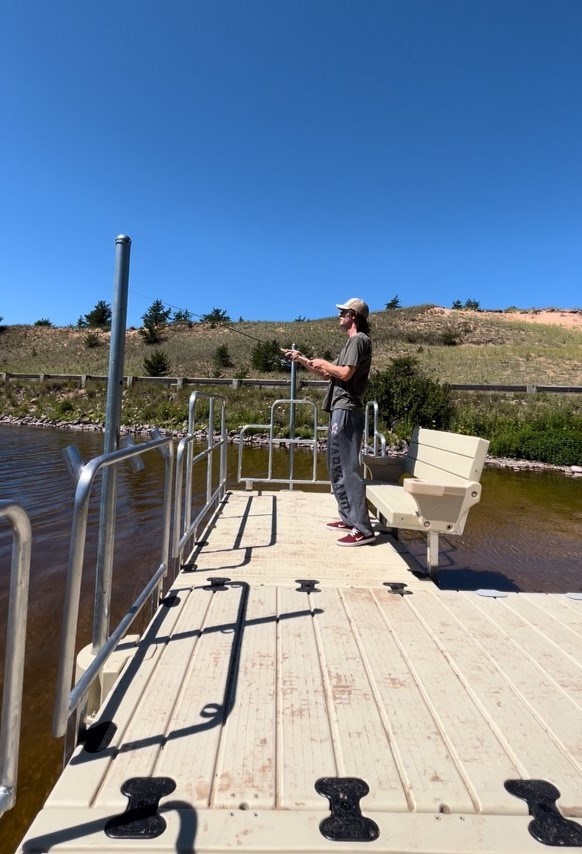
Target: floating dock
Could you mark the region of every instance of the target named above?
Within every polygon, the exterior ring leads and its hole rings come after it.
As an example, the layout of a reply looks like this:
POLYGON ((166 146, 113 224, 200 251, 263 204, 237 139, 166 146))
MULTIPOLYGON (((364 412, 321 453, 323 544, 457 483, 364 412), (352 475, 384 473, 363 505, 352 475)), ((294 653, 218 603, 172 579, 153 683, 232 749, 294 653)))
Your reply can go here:
POLYGON ((335 502, 329 493, 294 491, 230 492, 139 642, 126 642, 128 662, 81 745, 75 752, 19 848, 19 852, 247 852, 374 852, 442 854, 517 854, 582 843, 582 703, 582 602, 564 595, 514 593, 494 595, 439 590, 399 544, 380 531, 374 545, 340 549, 324 523, 334 517, 335 502))

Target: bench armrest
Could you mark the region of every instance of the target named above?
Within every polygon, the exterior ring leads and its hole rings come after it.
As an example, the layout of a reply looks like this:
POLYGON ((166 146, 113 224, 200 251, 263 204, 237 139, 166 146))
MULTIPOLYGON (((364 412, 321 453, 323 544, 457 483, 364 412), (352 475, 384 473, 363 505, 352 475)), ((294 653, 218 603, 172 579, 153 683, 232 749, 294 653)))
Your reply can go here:
POLYGON ((430 482, 415 478, 406 478, 403 483, 404 490, 408 493, 414 496, 426 495, 427 496, 462 496, 466 495, 470 487, 479 486, 480 492, 480 485, 470 481, 467 485, 458 485, 430 482))
POLYGON ((426 481, 413 478, 406 478, 403 484, 403 490, 410 495, 417 505, 419 517, 423 527, 455 533, 462 533, 468 511, 474 505, 479 502, 481 495, 481 485, 474 481, 466 481, 458 484, 426 481))

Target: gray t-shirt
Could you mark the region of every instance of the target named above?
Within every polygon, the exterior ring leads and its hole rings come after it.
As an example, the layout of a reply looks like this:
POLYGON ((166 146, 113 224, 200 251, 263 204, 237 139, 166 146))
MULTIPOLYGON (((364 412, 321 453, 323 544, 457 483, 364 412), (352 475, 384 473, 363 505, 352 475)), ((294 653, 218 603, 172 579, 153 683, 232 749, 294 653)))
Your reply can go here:
POLYGON ((334 365, 349 366, 355 366, 356 370, 349 381, 345 382, 337 379, 331 379, 322 407, 324 411, 329 412, 333 409, 357 409, 363 407, 363 398, 366 388, 371 364, 372 350, 371 340, 366 334, 359 332, 348 339, 338 357, 333 363, 334 365))

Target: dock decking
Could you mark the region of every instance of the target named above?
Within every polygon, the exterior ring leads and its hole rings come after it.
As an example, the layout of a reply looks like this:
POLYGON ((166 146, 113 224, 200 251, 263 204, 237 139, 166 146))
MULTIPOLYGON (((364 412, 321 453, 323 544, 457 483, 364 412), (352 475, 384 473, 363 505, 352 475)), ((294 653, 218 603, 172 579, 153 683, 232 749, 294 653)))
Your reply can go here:
MULTIPOLYGON (((191 570, 181 572, 96 721, 110 736, 99 746, 78 747, 19 851, 213 852, 407 852, 510 853, 548 850, 529 833, 528 803, 508 793, 504 782, 521 778, 548 781, 559 789, 554 835, 582 831, 582 711, 582 602, 560 595, 511 593, 494 599, 471 592, 445 592, 410 571, 414 562, 382 534, 374 545, 341 550, 323 523, 333 517, 334 501, 329 494, 284 491, 231 493, 196 553, 191 570), (161 805, 149 811, 167 827, 149 840, 136 825, 126 826, 128 798, 121 788, 131 778, 156 778, 161 805), (358 803, 334 805, 315 789, 318 779, 363 778, 370 791, 358 803), (343 810, 349 817, 342 832, 369 833, 357 812, 376 824, 379 836, 373 841, 328 840, 319 829, 321 821, 343 810), (111 819, 120 838, 111 838, 103 830, 111 819), (318 580, 314 590, 296 579, 318 580), (560 815, 575 818, 572 826, 560 815)), ((143 818, 143 802, 128 819, 143 818)))

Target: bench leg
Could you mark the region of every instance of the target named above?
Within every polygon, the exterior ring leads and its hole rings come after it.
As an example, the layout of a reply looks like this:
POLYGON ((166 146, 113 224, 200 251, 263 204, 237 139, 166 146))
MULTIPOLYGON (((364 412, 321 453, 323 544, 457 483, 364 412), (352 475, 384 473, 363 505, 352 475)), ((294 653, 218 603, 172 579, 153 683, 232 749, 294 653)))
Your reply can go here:
POLYGON ((429 577, 436 583, 438 583, 438 571, 439 549, 439 536, 438 532, 431 532, 427 532, 427 565, 429 577))
POLYGON ((394 527, 388 527, 386 518, 383 514, 379 513, 377 515, 378 520, 382 526, 387 528, 389 533, 394 539, 399 540, 399 529, 394 527))

